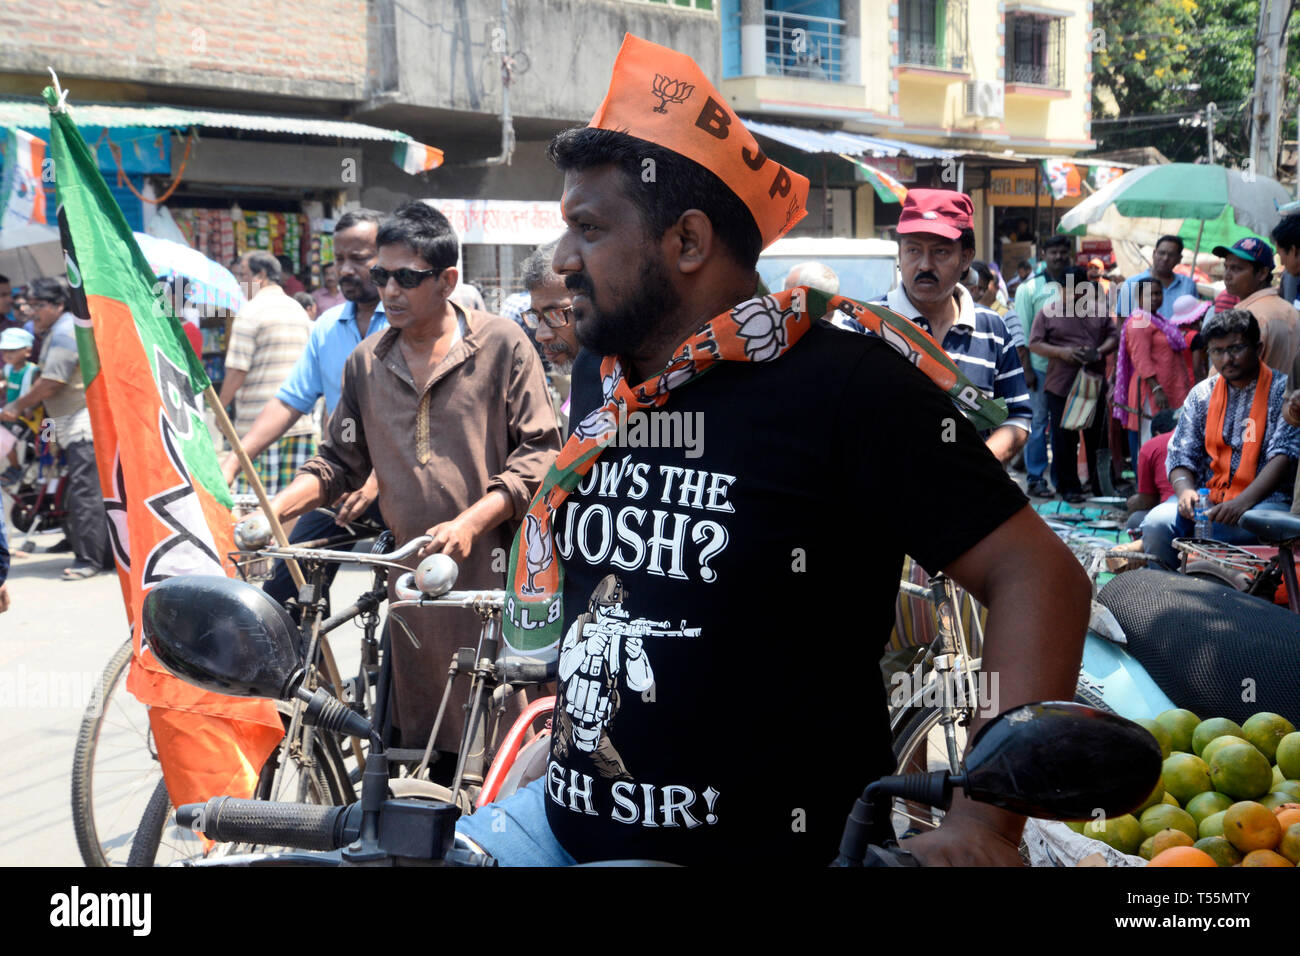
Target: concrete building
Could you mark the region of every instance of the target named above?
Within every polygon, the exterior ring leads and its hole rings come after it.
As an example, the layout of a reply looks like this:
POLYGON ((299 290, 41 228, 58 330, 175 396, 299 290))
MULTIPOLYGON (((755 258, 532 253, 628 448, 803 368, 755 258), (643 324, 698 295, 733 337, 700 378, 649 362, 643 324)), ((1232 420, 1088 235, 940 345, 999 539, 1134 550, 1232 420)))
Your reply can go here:
POLYGON ((1090 149, 1092 0, 721 0, 723 90, 739 113, 760 121, 765 141, 781 141, 793 151, 771 150, 772 156, 800 168, 817 187, 804 228, 836 235, 879 236, 897 221, 898 205, 882 202, 842 154, 858 155, 906 184, 961 188, 973 196, 980 256, 997 257, 1001 238, 1047 232, 1078 196, 1053 202, 1039 161, 1046 157, 1068 158, 1090 149), (1039 222, 1033 223, 1036 191, 1039 222))

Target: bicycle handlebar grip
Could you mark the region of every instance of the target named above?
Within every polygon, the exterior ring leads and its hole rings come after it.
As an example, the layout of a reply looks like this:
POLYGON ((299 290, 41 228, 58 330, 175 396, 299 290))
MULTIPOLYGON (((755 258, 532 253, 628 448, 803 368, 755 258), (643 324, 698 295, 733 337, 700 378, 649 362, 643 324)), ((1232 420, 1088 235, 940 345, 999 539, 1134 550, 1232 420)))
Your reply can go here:
POLYGON ((314 805, 239 799, 221 796, 210 799, 206 804, 187 804, 178 808, 175 817, 177 825, 203 834, 216 842, 237 842, 315 850, 332 850, 344 845, 343 817, 348 807, 314 805))
POLYGON ((400 601, 419 601, 425 596, 415 587, 413 572, 405 572, 399 576, 394 584, 394 591, 400 601))

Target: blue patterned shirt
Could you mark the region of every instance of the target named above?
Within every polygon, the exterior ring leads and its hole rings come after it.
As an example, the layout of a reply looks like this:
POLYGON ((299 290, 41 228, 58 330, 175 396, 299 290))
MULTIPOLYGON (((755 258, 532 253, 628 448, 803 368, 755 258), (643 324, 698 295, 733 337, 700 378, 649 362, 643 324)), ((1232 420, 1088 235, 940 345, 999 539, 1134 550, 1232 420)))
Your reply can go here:
MULTIPOLYGON (((1169 444, 1167 470, 1170 474, 1177 467, 1186 468, 1195 474, 1198 487, 1207 487, 1212 474, 1210 456, 1206 449, 1205 437, 1211 392, 1219 377, 1217 373, 1195 385, 1184 402, 1174 435, 1169 444)), ((1287 376, 1275 371, 1270 389, 1263 452, 1257 464, 1260 471, 1274 457, 1285 454, 1291 461, 1287 473, 1266 501, 1287 504, 1291 501, 1296 472, 1296 461, 1300 456, 1300 429, 1289 425, 1281 417, 1284 395, 1287 388, 1287 376)), ((1249 419, 1255 387, 1253 382, 1248 388, 1237 389, 1229 385, 1223 437, 1232 450, 1230 462, 1230 479, 1240 464, 1244 425, 1249 419)))

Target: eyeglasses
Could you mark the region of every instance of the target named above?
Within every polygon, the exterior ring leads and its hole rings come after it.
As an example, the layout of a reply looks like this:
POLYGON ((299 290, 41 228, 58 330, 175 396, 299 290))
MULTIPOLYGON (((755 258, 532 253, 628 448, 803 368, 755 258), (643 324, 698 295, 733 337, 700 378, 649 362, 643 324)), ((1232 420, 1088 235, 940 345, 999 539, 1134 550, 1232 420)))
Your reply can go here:
POLYGON ((1229 355, 1234 358, 1239 357, 1252 347, 1249 343, 1239 343, 1229 346, 1220 348, 1218 347, 1208 349, 1207 353, 1210 358, 1214 360, 1220 359, 1229 355))
POLYGON ((573 310, 571 306, 566 306, 561 308, 553 308, 542 310, 530 309, 523 311, 522 317, 527 327, 536 330, 539 326, 540 322, 544 322, 549 328, 559 328, 568 325, 571 320, 573 310))
POLYGON ((417 270, 406 268, 402 268, 391 271, 378 266, 372 266, 369 271, 372 279, 378 287, 382 288, 386 286, 390 277, 395 278, 400 287, 408 290, 417 288, 425 279, 439 275, 444 269, 417 270))

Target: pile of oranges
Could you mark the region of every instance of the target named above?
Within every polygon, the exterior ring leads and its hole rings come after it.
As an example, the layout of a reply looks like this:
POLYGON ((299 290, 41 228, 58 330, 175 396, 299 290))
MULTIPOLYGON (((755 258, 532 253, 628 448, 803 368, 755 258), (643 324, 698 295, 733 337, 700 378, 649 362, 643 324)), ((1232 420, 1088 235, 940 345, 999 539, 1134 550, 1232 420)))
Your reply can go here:
POLYGON ((1300 734, 1287 718, 1271 713, 1257 713, 1240 725, 1221 716, 1204 720, 1184 709, 1163 712, 1153 720, 1137 720, 1156 739, 1164 758, 1161 777, 1148 797, 1133 813, 1069 826, 1126 853, 1141 855, 1152 866, 1300 866, 1300 734))

